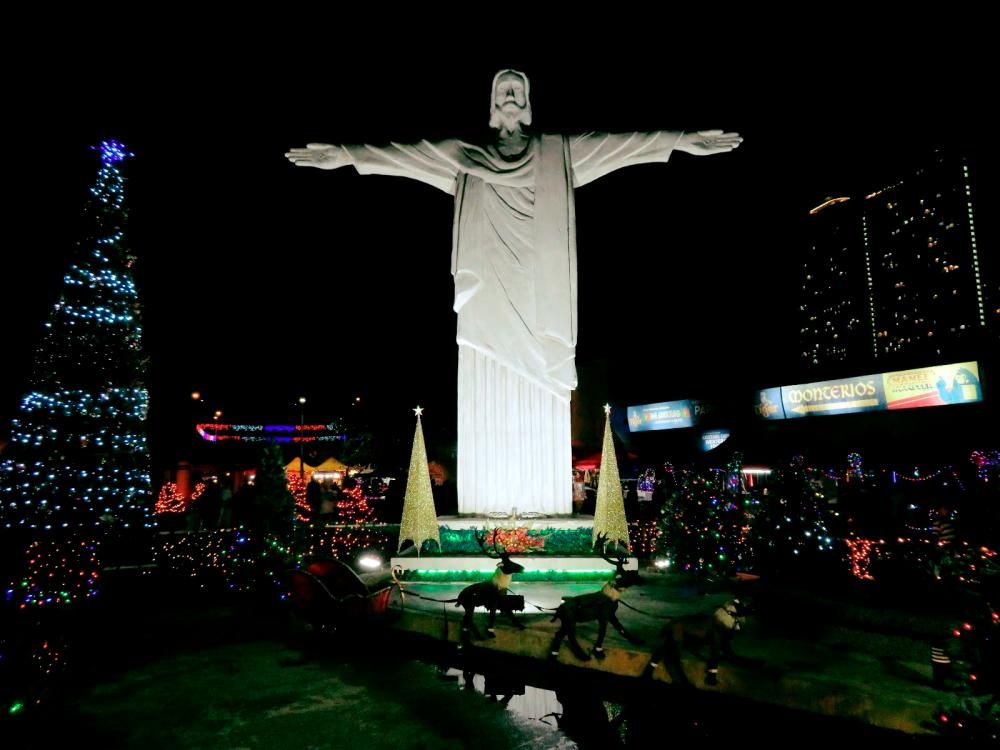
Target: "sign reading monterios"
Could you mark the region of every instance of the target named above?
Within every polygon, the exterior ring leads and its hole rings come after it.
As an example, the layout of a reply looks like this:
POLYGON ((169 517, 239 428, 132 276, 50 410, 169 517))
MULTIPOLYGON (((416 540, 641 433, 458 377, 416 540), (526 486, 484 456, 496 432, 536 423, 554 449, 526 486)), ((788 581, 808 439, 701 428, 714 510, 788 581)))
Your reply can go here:
POLYGON ((799 385, 775 387, 757 391, 755 409, 759 417, 772 420, 811 416, 926 407, 979 402, 983 400, 978 362, 964 362, 908 370, 866 375, 799 385))

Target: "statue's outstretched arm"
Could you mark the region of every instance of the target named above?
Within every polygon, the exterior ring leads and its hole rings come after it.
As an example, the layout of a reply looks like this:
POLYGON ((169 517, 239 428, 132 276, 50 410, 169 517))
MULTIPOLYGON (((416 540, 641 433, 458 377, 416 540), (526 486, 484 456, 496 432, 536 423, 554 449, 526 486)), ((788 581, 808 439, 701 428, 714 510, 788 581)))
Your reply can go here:
POLYGON ((459 140, 447 139, 436 142, 422 141, 412 144, 391 143, 383 146, 369 144, 339 145, 311 143, 304 148, 293 148, 284 155, 295 165, 331 170, 352 164, 359 174, 372 174, 405 177, 427 183, 447 193, 454 194, 462 148, 459 140))
POLYGON ((739 146, 743 139, 737 132, 724 132, 718 129, 708 130, 682 133, 675 146, 675 150, 683 151, 690 154, 698 156, 711 155, 730 152, 739 146))
POLYGON ((350 159, 342 147, 336 145, 320 143, 310 143, 304 148, 293 148, 284 154, 295 166, 314 167, 329 170, 335 169, 350 164, 350 159))

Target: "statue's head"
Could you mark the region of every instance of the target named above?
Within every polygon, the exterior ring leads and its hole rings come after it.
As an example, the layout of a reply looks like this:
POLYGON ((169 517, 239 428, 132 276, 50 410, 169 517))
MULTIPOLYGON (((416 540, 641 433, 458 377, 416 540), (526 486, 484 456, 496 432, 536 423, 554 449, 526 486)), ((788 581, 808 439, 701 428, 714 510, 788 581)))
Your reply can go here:
POLYGON ((494 77, 491 96, 490 127, 496 129, 506 126, 508 130, 513 130, 518 123, 526 126, 531 124, 532 116, 529 95, 529 82, 526 75, 513 69, 505 69, 498 72, 494 77))

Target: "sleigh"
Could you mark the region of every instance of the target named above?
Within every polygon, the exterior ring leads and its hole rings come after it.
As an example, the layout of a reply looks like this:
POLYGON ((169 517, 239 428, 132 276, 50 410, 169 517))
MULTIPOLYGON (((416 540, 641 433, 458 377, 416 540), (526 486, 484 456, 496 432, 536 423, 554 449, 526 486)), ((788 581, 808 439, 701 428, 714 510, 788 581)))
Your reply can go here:
POLYGON ((289 602, 293 619, 307 629, 318 630, 354 629, 384 622, 388 616, 391 593, 398 585, 391 572, 381 571, 360 574, 342 561, 333 558, 312 561, 288 573, 289 602))

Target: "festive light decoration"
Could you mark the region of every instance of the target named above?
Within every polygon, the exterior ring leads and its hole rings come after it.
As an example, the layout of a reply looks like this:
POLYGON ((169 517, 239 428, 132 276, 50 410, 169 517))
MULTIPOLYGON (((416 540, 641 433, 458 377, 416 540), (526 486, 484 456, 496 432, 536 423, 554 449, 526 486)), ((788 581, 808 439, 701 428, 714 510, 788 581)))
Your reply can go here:
POLYGON ((196 424, 196 431, 202 439, 213 442, 222 441, 261 442, 321 442, 348 441, 348 435, 343 433, 343 426, 337 422, 324 425, 269 425, 231 424, 212 422, 196 424))
POLYGON ((108 520, 152 526, 148 451, 144 427, 149 397, 142 384, 146 365, 142 349, 138 299, 130 268, 135 260, 124 247, 124 180, 118 166, 130 153, 117 141, 106 141, 94 148, 100 152, 101 166, 85 212, 91 223, 65 274, 61 294, 47 318, 31 374, 32 391, 23 397, 18 417, 12 421, 10 459, 0 466, 0 518, 6 527, 48 532, 91 527, 108 520))
POLYGON ((760 501, 749 490, 744 480, 741 455, 736 452, 725 470, 713 469, 707 477, 691 471, 674 469, 672 475, 677 486, 673 501, 661 509, 660 536, 648 553, 665 549, 672 560, 683 570, 698 576, 712 574, 729 574, 754 568, 754 540, 751 534, 760 501))
MULTIPOLYGON (((539 529, 519 527, 512 529, 501 529, 501 539, 523 537, 523 550, 517 554, 526 554, 534 556, 593 555, 591 528, 582 527, 569 529, 539 529)), ((446 555, 459 554, 481 554, 481 550, 475 536, 478 529, 454 529, 445 526, 440 529, 441 553, 446 555)))
POLYGON ((653 521, 641 521, 628 524, 632 530, 631 535, 633 542, 633 552, 641 557, 650 557, 657 552, 658 540, 663 536, 663 530, 657 522, 653 521))
POLYGON ((207 485, 203 482, 197 483, 190 497, 186 497, 180 492, 176 483, 167 481, 161 488, 154 510, 156 514, 167 513, 184 513, 204 492, 207 485))
MULTIPOLYGON (((606 567, 602 569, 544 569, 526 570, 516 574, 515 585, 520 582, 586 582, 597 581, 604 582, 608 580, 611 569, 606 567)), ((474 582, 492 579, 495 570, 484 571, 461 569, 410 569, 405 572, 405 580, 410 581, 445 582, 470 581, 474 582)))
POLYGON ((878 555, 879 545, 884 544, 884 540, 876 541, 859 538, 852 535, 844 540, 849 550, 848 558, 851 568, 852 575, 861 580, 875 580, 869 571, 873 555, 878 555))
POLYGON ((1000 451, 983 452, 981 451, 973 451, 970 457, 970 461, 976 466, 978 478, 988 483, 991 473, 996 474, 996 468, 1000 463, 1000 451))
POLYGON ((254 482, 253 509, 257 528, 263 531, 276 534, 285 534, 291 531, 292 524, 296 514, 296 499, 289 489, 289 476, 286 472, 281 447, 274 443, 265 443, 262 448, 254 482))
POLYGON ((286 471, 287 482, 289 491, 295 499, 295 519, 301 522, 306 522, 310 520, 310 508, 306 497, 307 493, 308 480, 299 472, 295 471, 286 471))
POLYGON ((341 498, 336 503, 338 517, 341 523, 351 525, 360 525, 368 523, 372 520, 374 509, 368 502, 360 485, 344 490, 341 498))
POLYGON ((941 733, 955 739, 982 743, 983 746, 996 745, 1000 735, 1000 652, 995 645, 1000 637, 1000 613, 988 605, 981 605, 969 614, 969 618, 953 630, 950 642, 939 641, 939 646, 951 664, 952 672, 947 676, 949 684, 941 685, 954 693, 936 712, 936 726, 941 733))
POLYGON ((154 559, 163 569, 193 580, 202 588, 218 585, 233 591, 253 591, 259 587, 261 576, 276 582, 279 570, 262 566, 262 561, 270 555, 275 562, 274 545, 261 534, 240 529, 223 529, 219 530, 171 534, 162 532, 160 545, 155 549, 154 559))
POLYGON ((39 607, 70 604, 96 595, 100 565, 97 552, 99 541, 78 539, 68 542, 64 540, 47 538, 33 541, 26 550, 27 572, 25 579, 8 594, 8 598, 19 602, 20 608, 39 607))
POLYGON ((414 410, 416 417, 416 426, 400 527, 399 549, 405 540, 412 540, 419 554, 424 541, 433 539, 441 548, 440 535, 434 503, 421 421, 422 410, 419 406, 414 410))
POLYGON ((362 527, 348 526, 329 526, 318 529, 311 529, 302 546, 302 557, 306 559, 330 557, 346 560, 363 551, 374 550, 384 554, 392 551, 399 525, 377 524, 370 524, 362 527))
POLYGON ((627 549, 631 550, 621 483, 610 423, 610 406, 606 404, 604 408, 606 417, 602 453, 601 471, 599 479, 592 536, 592 543, 596 544, 599 535, 604 535, 608 543, 622 542, 627 549))
POLYGON ((864 478, 864 473, 862 467, 863 460, 861 454, 854 452, 847 455, 848 469, 845 478, 846 480, 855 479, 860 480, 864 478))
POLYGON ((524 553, 530 550, 540 550, 544 549, 546 537, 542 535, 528 535, 528 528, 519 528, 511 530, 497 528, 486 534, 485 543, 489 545, 497 545, 508 553, 524 553))

